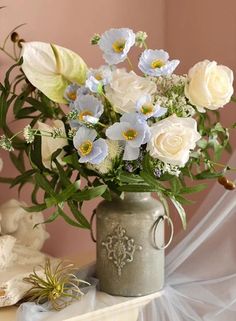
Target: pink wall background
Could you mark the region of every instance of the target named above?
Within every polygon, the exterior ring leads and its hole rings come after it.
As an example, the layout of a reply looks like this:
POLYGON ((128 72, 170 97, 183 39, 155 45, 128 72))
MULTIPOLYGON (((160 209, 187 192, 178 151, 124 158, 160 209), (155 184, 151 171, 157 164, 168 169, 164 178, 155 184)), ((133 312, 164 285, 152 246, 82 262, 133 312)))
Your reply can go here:
MULTIPOLYGON (((94 33, 100 33, 112 27, 130 27, 136 31, 143 30, 149 34, 148 43, 150 48, 162 48, 167 50, 171 57, 181 59, 181 65, 176 72, 186 72, 194 63, 207 58, 226 65, 236 71, 236 22, 235 18, 236 12, 236 2, 232 0, 221 1, 217 0, 200 0, 196 1, 182 0, 148 0, 144 1, 138 0, 102 0, 98 1, 66 0, 43 0, 39 1, 21 0, 1 0, 1 5, 7 5, 6 9, 0 11, 0 39, 18 24, 27 23, 21 30, 21 36, 28 41, 36 40, 55 43, 71 49, 80 54, 91 68, 103 63, 100 50, 90 45, 89 40, 94 33)), ((67 225, 60 219, 46 227, 51 235, 45 246, 45 251, 55 255, 83 255, 88 252, 94 255, 94 247, 90 239, 89 232, 76 229, 67 225)), ((229 105, 220 112, 224 121, 227 125, 236 121, 236 105, 229 105)), ((5 185, 0 185, 0 203, 12 197, 17 197, 17 190, 11 190, 5 185)), ((193 215, 207 193, 203 192, 191 198, 197 201, 195 205, 186 207, 189 219, 193 215)), ((4 72, 10 60, 0 53, 0 80, 4 76, 4 72)), ((3 175, 15 175, 12 167, 5 161, 3 175)), ((26 187, 21 194, 21 199, 27 201, 30 189, 26 187)), ((91 215, 92 208, 96 206, 96 202, 88 205, 85 210, 87 217, 91 215)), ((174 215, 177 226, 177 232, 181 228, 178 218, 174 215)), ((232 142, 236 148, 236 135, 232 132, 232 142)), ((2 158, 7 159, 7 155, 0 151, 2 158)), ((133 60, 138 56, 134 53, 133 60)), ((12 122, 12 127, 18 126, 12 122)), ((227 160, 227 155, 223 158, 227 160)))

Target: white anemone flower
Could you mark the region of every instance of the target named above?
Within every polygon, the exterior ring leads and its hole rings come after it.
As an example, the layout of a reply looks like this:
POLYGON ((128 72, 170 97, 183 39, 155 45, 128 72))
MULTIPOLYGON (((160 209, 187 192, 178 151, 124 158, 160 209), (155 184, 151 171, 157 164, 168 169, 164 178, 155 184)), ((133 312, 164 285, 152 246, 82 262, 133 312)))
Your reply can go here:
POLYGON ((101 37, 98 43, 98 44, 100 48, 103 52, 103 57, 105 60, 107 64, 112 65, 117 64, 124 61, 127 57, 127 55, 130 49, 135 43, 135 34, 132 29, 125 28, 121 28, 119 29, 111 29, 105 32, 101 37))
POLYGON ((162 76, 171 75, 176 68, 180 62, 179 60, 169 60, 169 54, 165 51, 161 49, 162 50, 158 50, 146 49, 142 54, 139 60, 138 68, 145 74, 155 77, 162 76))
POLYGON ((80 95, 76 100, 73 105, 74 110, 77 111, 77 122, 81 122, 85 121, 93 123, 97 123, 104 110, 104 107, 101 101, 97 98, 91 95, 80 95))
POLYGON ((103 89, 101 88, 106 85, 107 85, 111 82, 112 78, 112 72, 110 67, 106 65, 104 65, 96 69, 91 69, 89 70, 86 82, 86 87, 90 89, 89 90, 95 93, 96 93, 103 89))
POLYGON ((140 152, 140 146, 147 143, 150 137, 150 129, 145 120, 136 113, 127 113, 122 115, 119 122, 117 122, 110 126, 106 131, 106 136, 111 140, 119 141, 123 142, 124 147, 124 151, 123 160, 135 160, 139 158, 140 152))
POLYGON ((155 117, 157 118, 162 116, 167 112, 167 108, 162 107, 157 103, 153 103, 151 95, 142 95, 137 101, 136 106, 136 110, 140 115, 146 119, 150 118, 151 117, 155 117))
POLYGON ((105 139, 100 138, 96 139, 97 135, 96 131, 93 129, 89 129, 85 127, 80 127, 79 129, 73 138, 73 143, 78 152, 78 153, 80 157, 79 162, 82 163, 100 164, 106 157, 108 154, 108 146, 106 143, 105 139))

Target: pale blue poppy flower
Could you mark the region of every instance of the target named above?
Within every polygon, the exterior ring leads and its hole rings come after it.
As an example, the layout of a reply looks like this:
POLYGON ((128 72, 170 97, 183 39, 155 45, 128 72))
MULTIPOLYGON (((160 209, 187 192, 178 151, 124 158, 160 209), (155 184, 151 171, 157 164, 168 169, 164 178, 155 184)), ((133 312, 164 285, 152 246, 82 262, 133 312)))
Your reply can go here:
POLYGON ((105 32, 101 37, 98 43, 98 44, 100 48, 103 52, 103 57, 105 60, 107 64, 112 65, 117 64, 125 60, 130 49, 135 43, 135 34, 132 29, 125 28, 121 28, 119 29, 111 29, 105 32))
POLYGON ((115 123, 106 130, 106 135, 109 139, 114 140, 124 141, 125 145, 124 153, 123 158, 125 160, 135 160, 139 157, 140 151, 140 146, 147 143, 150 138, 150 129, 145 120, 136 113, 128 113, 130 114, 125 114, 120 118, 120 122, 115 123))
POLYGON ((77 91, 77 97, 81 95, 85 95, 89 94, 89 89, 88 88, 84 86, 80 86, 77 91))
POLYGON ((154 104, 152 101, 152 96, 147 94, 140 97, 136 103, 136 110, 140 115, 146 119, 147 119, 151 117, 155 117, 157 118, 162 116, 167 112, 167 108, 162 107, 158 104, 154 104))
POLYGON ((107 85, 111 82, 112 76, 112 72, 110 67, 106 65, 102 66, 98 69, 91 69, 88 73, 88 74, 85 86, 88 88, 93 92, 95 93, 99 92, 98 93, 102 91, 103 86, 107 85))
POLYGON ((104 109, 103 105, 99 99, 91 95, 79 95, 75 102, 74 102, 72 107, 76 112, 77 110, 77 119, 73 121, 76 121, 80 123, 84 121, 88 121, 92 119, 92 123, 96 122, 95 121, 94 119, 95 117, 98 121, 104 110, 104 109), (85 119, 84 116, 90 116, 94 118, 90 118, 85 119))
POLYGON ((99 164, 105 159, 108 154, 108 146, 105 140, 105 139, 100 138, 96 140, 97 132, 93 129, 89 129, 85 127, 80 127, 73 138, 73 142, 74 146, 77 150, 80 157, 79 160, 80 163, 84 163, 99 164))
POLYGON ((178 60, 173 60, 169 61, 169 54, 163 50, 158 50, 146 49, 142 54, 139 60, 138 68, 145 74, 156 77, 165 75, 164 76, 172 74, 178 65, 180 61, 178 60))
POLYGON ((77 96, 77 90, 81 87, 78 84, 74 83, 73 83, 69 85, 66 89, 64 93, 64 97, 68 102, 72 103, 76 100, 77 96))

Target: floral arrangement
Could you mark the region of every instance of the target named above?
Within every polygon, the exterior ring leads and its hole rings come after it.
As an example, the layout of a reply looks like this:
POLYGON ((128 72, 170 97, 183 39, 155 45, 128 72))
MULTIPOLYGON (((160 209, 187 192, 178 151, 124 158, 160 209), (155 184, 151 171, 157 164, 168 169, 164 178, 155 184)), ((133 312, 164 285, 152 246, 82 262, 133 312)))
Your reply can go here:
POLYGON ((176 59, 171 60, 168 53, 161 49, 149 49, 147 45, 147 34, 141 31, 136 33, 129 28, 111 29, 100 35, 96 34, 91 40, 91 45, 98 45, 102 52, 106 64, 96 69, 88 68, 80 56, 65 48, 52 44, 37 42, 24 42, 15 31, 10 36, 14 47, 17 43, 22 49, 18 55, 12 57, 17 61, 6 74, 5 80, 0 87, 0 97, 1 111, 0 125, 4 132, 0 142, 2 148, 9 151, 11 159, 21 174, 15 178, 1 178, 2 182, 18 185, 20 189, 27 183, 33 183, 32 206, 26 209, 30 211, 39 211, 53 207, 55 211, 46 222, 52 222, 60 215, 71 225, 84 228, 90 228, 90 224, 82 213, 83 203, 99 196, 111 201, 113 193, 120 195, 124 192, 156 192, 169 216, 168 201, 174 203, 185 229, 186 225, 186 216, 183 205, 190 203, 185 194, 201 191, 206 186, 203 184, 192 185, 192 181, 213 178, 217 178, 228 189, 234 189, 234 184, 225 177, 225 172, 233 169, 218 162, 224 149, 230 151, 229 130, 221 125, 218 110, 233 99, 233 73, 228 67, 206 60, 196 63, 186 75, 173 74, 180 61, 176 59), (12 109, 16 120, 28 120, 27 124, 21 132, 14 134, 8 125, 7 114, 12 109), (134 47, 141 51, 138 63, 138 72, 134 70, 129 54, 134 47), (11 81, 12 71, 16 69, 20 73, 11 81), (119 63, 126 63, 126 68, 117 68, 119 63), (72 215, 68 215, 65 209, 67 203, 72 215), (44 191, 43 200, 38 193, 40 189, 44 191), (26 168, 25 159, 29 161, 30 169, 26 168))

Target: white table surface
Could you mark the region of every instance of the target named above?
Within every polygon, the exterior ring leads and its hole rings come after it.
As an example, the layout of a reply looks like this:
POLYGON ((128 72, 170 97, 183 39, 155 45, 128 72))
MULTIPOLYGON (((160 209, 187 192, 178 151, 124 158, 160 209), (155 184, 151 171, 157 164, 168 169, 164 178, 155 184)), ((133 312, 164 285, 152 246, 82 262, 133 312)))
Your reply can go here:
MULTIPOLYGON (((1 307, 0 310, 0 321, 15 321, 16 312, 17 310, 17 306, 13 306, 9 307, 1 307)), ((71 261, 75 262, 75 263, 78 267, 81 266, 86 265, 94 261, 95 261, 95 253, 93 252, 89 252, 79 258, 70 258, 71 261)), ((64 259, 69 259, 67 258, 66 258, 64 259)))
MULTIPOLYGON (((99 309, 95 311, 86 313, 85 314, 67 318, 63 321, 101 321, 136 321, 138 317, 139 309, 142 305, 143 306, 148 303, 153 299, 161 295, 161 292, 157 293, 154 293, 143 297, 133 298, 117 297, 117 302, 114 304, 109 304, 104 308, 99 309)), ((0 308, 0 321, 15 321, 17 308, 15 305, 11 307, 0 308)), ((77 266, 83 266, 88 264, 94 261, 94 253, 90 253, 79 260, 77 259, 73 259, 77 266)), ((97 292, 96 296, 103 298, 104 294, 101 292, 97 292)))

